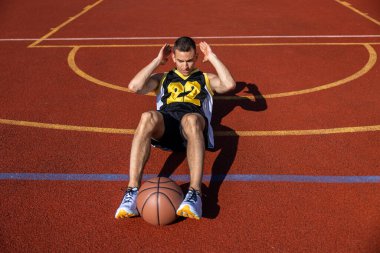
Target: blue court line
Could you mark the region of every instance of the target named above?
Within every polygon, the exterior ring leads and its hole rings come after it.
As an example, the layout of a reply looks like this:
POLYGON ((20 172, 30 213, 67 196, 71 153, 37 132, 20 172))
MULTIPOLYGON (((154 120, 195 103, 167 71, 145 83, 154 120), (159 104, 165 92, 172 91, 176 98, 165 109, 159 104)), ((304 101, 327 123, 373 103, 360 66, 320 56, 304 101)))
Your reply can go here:
MULTIPOLYGON (((212 179, 214 181, 224 181, 247 182, 283 182, 306 183, 380 183, 380 176, 333 176, 289 175, 278 175, 246 174, 230 174, 226 175, 204 175, 203 181, 208 182, 212 179)), ((50 173, 0 173, 0 180, 27 180, 50 181, 127 181, 130 177, 126 174, 68 174, 56 173, 58 174, 50 173)), ((180 181, 185 182, 189 181, 189 175, 173 175, 169 177, 175 181, 180 181)), ((158 176, 155 174, 148 174, 143 176, 143 181, 158 176)))

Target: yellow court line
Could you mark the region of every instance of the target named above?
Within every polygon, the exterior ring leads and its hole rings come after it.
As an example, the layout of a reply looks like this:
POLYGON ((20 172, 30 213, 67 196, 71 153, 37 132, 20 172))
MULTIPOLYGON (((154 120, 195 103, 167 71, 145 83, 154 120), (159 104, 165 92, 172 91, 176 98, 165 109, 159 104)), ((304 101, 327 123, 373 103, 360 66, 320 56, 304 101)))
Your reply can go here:
MULTIPOLYGON (((75 58, 76 54, 80 48, 81 47, 74 47, 70 52, 68 56, 68 64, 71 69, 78 75, 83 78, 95 84, 108 88, 125 92, 131 92, 128 88, 112 84, 109 83, 98 79, 94 77, 89 75, 80 69, 77 65, 75 61, 75 58)), ((150 92, 145 95, 154 96, 155 96, 155 92, 150 92)))
POLYGON ((380 21, 377 20, 371 17, 366 13, 364 13, 361 11, 355 8, 349 3, 345 1, 339 0, 334 0, 345 7, 349 8, 350 9, 360 15, 371 21, 376 24, 380 26, 380 21))
POLYGON ((261 46, 349 46, 362 45, 367 44, 376 45, 380 44, 380 42, 279 42, 277 43, 211 43, 209 44, 213 46, 230 47, 234 47, 232 46, 240 47, 261 46))
POLYGON ((93 77, 89 75, 83 71, 76 65, 75 60, 75 56, 80 47, 74 47, 70 52, 68 56, 68 64, 70 67, 74 72, 75 73, 81 77, 91 82, 99 85, 105 87, 117 90, 126 92, 130 92, 130 90, 128 88, 115 85, 102 81, 93 77))
POLYGON ((262 136, 294 136, 317 135, 340 134, 346 133, 369 132, 376 131, 380 131, 380 125, 374 125, 372 126, 345 127, 338 128, 322 129, 300 130, 286 130, 264 131, 216 131, 215 134, 217 136, 243 136, 247 137, 262 136))
MULTIPOLYGON (((38 47, 39 48, 45 48, 68 47, 78 47, 76 46, 85 47, 149 47, 162 46, 162 44, 156 45, 152 44, 138 45, 82 45, 38 45, 44 40, 48 38, 57 32, 62 28, 87 12, 102 2, 104 0, 99 0, 92 4, 85 7, 81 12, 74 16, 70 18, 58 26, 54 28, 52 28, 50 32, 38 39, 28 46, 30 48, 38 47)), ((321 43, 254 43, 256 44, 248 43, 244 43, 242 44, 234 44, 234 46, 253 46, 251 45, 260 46, 264 46, 285 45, 315 45, 321 43)), ((355 8, 351 6, 351 4, 345 1, 339 0, 335 0, 335 1, 359 14, 380 26, 380 21, 375 19, 355 8)), ((215 46, 227 46, 231 44, 212 44, 215 46)), ((343 44, 348 44, 346 43, 325 43, 330 45, 343 44)), ((380 44, 376 42, 374 42, 369 44, 380 44)), ((359 44, 361 44, 368 43, 364 42, 359 44)), ((350 44, 357 44, 355 43, 347 43, 350 44)))
POLYGON ((262 97, 267 98, 276 98, 290 96, 305 94, 324 90, 339 86, 347 83, 359 78, 360 77, 364 75, 373 68, 377 60, 377 55, 376 51, 372 46, 368 44, 366 44, 362 45, 366 48, 369 54, 369 58, 366 64, 360 70, 353 74, 343 79, 326 84, 322 85, 312 88, 295 91, 291 92, 287 92, 275 94, 271 94, 265 95, 262 97))
MULTIPOLYGON (((244 47, 267 46, 326 46, 351 46, 368 44, 369 45, 380 45, 380 42, 336 42, 332 43, 328 42, 322 43, 324 42, 298 42, 300 43, 292 42, 294 43, 288 42, 290 43, 210 43, 211 46, 220 47, 244 47)), ((79 44, 74 44, 72 45, 37 45, 32 48, 73 48, 77 47, 82 48, 129 48, 150 47, 162 47, 164 44, 109 44, 111 45, 103 44, 95 44, 91 45, 79 44)))
POLYGON ((34 48, 72 48, 76 47, 85 48, 130 48, 149 47, 161 47, 164 45, 162 44, 108 44, 110 45, 104 44, 92 44, 94 45, 88 44, 89 45, 83 44, 75 44, 71 45, 42 45, 34 46, 34 48))
POLYGON ((124 129, 110 128, 90 127, 84 126, 66 125, 58 124, 46 123, 36 122, 26 121, 14 120, 4 119, 0 119, 0 124, 13 125, 18 126, 31 127, 48 129, 63 130, 70 131, 91 132, 101 133, 116 134, 134 134, 135 130, 133 129, 124 129))
MULTIPOLYGON (((348 133, 367 132, 380 131, 380 125, 374 125, 372 126, 367 126, 347 127, 324 129, 300 130, 288 130, 266 131, 216 131, 215 134, 217 136, 237 136, 244 137, 267 136, 291 136, 314 135, 318 135, 339 134, 348 133)), ((106 128, 84 126, 68 125, 46 123, 26 121, 4 119, 0 119, 0 124, 19 126, 39 128, 47 129, 62 130, 70 131, 89 132, 101 133, 110 134, 120 134, 131 135, 135 133, 135 129, 106 128)))
MULTIPOLYGON (((321 85, 311 88, 301 90, 279 93, 262 95, 261 97, 268 99, 271 98, 276 98, 299 95, 304 94, 321 91, 339 86, 350 82, 364 75, 373 68, 377 60, 377 54, 375 49, 371 45, 367 44, 363 44, 360 46, 364 46, 368 52, 369 56, 367 63, 358 71, 351 75, 345 78, 326 84, 321 85)), ((68 64, 71 69, 79 76, 97 85, 125 92, 130 92, 128 88, 109 83, 98 79, 86 73, 78 67, 75 61, 75 57, 78 51, 81 47, 78 46, 73 48, 70 52, 68 56, 68 64)), ((214 99, 226 100, 247 99, 257 99, 260 97, 250 96, 219 96, 214 99)), ((155 95, 152 91, 146 95, 154 96, 155 95)))
POLYGON ((40 43, 47 38, 51 36, 65 26, 73 21, 87 12, 94 7, 102 2, 104 0, 98 0, 98 1, 91 5, 86 6, 81 12, 76 15, 72 17, 71 17, 63 23, 56 27, 51 29, 51 31, 45 35, 28 46, 30 48, 34 47, 40 43))

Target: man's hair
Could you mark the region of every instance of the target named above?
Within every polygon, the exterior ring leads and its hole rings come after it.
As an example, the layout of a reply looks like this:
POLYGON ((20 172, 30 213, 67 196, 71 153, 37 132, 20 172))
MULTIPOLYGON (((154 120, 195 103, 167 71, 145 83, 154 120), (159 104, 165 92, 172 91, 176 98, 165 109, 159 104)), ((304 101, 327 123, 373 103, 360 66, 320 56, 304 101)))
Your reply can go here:
POLYGON ((173 48, 173 52, 175 52, 175 50, 178 50, 182 52, 189 52, 192 48, 195 52, 196 50, 196 46, 195 42, 192 38, 184 36, 179 38, 175 41, 173 48))

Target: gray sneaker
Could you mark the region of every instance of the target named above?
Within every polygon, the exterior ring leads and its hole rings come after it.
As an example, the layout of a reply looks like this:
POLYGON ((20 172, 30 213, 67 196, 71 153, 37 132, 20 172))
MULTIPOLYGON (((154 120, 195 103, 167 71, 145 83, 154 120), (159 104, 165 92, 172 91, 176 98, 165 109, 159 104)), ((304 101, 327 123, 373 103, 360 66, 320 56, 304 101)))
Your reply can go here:
POLYGON ((138 216, 139 214, 136 205, 136 201, 138 193, 138 189, 136 187, 134 188, 128 188, 126 191, 122 201, 119 207, 116 212, 115 217, 117 219, 138 216))
POLYGON ((193 189, 190 189, 186 195, 185 198, 177 210, 177 215, 180 216, 191 218, 198 220, 202 217, 202 203, 201 196, 199 192, 193 189))

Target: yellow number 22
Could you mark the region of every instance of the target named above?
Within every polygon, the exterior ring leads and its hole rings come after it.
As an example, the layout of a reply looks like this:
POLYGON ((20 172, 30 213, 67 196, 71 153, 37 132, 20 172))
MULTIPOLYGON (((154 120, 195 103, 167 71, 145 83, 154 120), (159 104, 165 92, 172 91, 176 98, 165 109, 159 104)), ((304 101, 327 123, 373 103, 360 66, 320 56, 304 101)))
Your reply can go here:
POLYGON ((200 100, 195 98, 200 92, 201 90, 201 85, 196 81, 187 81, 184 86, 179 82, 174 82, 169 84, 168 87, 168 93, 170 93, 170 97, 167 100, 167 104, 169 104, 175 102, 185 102, 192 103, 198 106, 200 106, 200 100))

